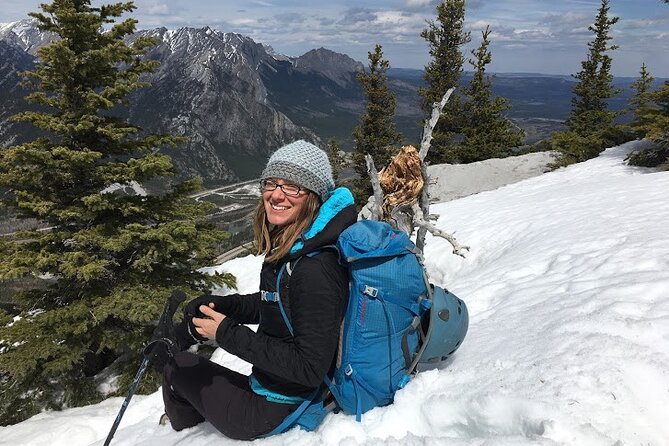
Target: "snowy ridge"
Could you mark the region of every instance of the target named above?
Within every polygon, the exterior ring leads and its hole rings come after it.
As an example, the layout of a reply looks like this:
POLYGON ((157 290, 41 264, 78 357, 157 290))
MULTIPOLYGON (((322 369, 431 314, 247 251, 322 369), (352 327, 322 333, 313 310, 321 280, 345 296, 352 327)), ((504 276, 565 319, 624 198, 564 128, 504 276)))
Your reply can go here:
POLYGON ((35 55, 40 48, 54 40, 55 34, 48 32, 40 31, 37 27, 37 23, 36 19, 25 19, 15 22, 0 24, 0 40, 5 40, 19 47, 30 54, 35 55))
POLYGON ((227 59, 230 64, 243 64, 248 62, 243 46, 258 46, 251 38, 235 33, 217 31, 207 26, 202 28, 183 27, 173 30, 162 28, 144 31, 138 33, 156 37, 166 45, 172 53, 178 53, 192 55, 197 54, 198 60, 213 59, 215 55, 223 56, 216 59, 227 59))
MULTIPOLYGON (((159 55, 165 70, 169 70, 172 65, 189 61, 184 66, 184 72, 182 76, 193 80, 205 86, 209 86, 220 94, 221 73, 229 73, 238 79, 238 83, 252 85, 254 100, 260 103, 264 103, 267 96, 267 91, 257 71, 260 61, 271 58, 265 51, 262 44, 258 44, 248 37, 235 33, 220 32, 209 27, 198 28, 184 27, 173 30, 161 28, 139 32, 135 35, 145 35, 157 38, 160 44, 150 52, 159 55)), ((162 75, 159 67, 157 77, 162 75)))
MULTIPOLYGON (((256 441, 261 445, 633 445, 665 445, 669 435, 664 409, 669 406, 669 242, 666 231, 669 216, 669 173, 629 167, 623 163, 624 155, 638 143, 630 143, 605 151, 599 158, 494 190, 433 206, 432 212, 442 215, 436 226, 455 233, 461 243, 473 247, 466 260, 455 257, 446 241, 428 237, 425 253, 431 281, 448 287, 468 303, 471 319, 469 334, 453 360, 420 374, 398 393, 395 404, 366 413, 361 424, 342 414, 330 415, 315 433, 293 430, 281 436, 256 441)), ((93 406, 40 414, 18 425, 0 428, 1 444, 101 445, 123 399, 113 398, 93 406)), ((222 436, 206 423, 178 433, 156 423, 163 409, 160 392, 133 399, 112 444, 149 446, 239 444, 222 436)), ((247 256, 211 269, 236 274, 241 294, 257 290, 261 257, 247 256)), ((214 360, 246 373, 249 365, 218 349, 214 360)))

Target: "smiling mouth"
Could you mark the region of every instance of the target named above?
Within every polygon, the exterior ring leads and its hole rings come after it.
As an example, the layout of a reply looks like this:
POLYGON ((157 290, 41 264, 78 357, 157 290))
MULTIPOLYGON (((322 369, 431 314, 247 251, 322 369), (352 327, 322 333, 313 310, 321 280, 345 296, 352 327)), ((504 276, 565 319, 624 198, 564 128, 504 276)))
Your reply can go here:
POLYGON ((272 209, 280 211, 289 209, 288 208, 288 207, 273 205, 275 204, 271 204, 272 209))

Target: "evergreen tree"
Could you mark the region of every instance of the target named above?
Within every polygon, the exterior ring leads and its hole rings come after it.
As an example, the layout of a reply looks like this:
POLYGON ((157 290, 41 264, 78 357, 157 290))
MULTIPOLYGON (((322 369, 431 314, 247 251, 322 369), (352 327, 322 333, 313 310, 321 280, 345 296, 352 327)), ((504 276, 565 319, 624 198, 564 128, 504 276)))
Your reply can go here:
POLYGON ((335 137, 333 137, 329 140, 328 147, 328 156, 332 169, 333 177, 337 186, 341 186, 340 176, 346 164, 346 161, 343 155, 341 154, 335 137))
POLYGON ((651 94, 651 99, 655 105, 652 109, 649 107, 646 112, 649 116, 648 117, 649 124, 646 133, 646 137, 654 139, 662 139, 666 140, 669 133, 669 81, 665 81, 662 86, 651 94))
POLYGON ((364 205, 372 193, 371 182, 367 172, 365 157, 366 153, 371 155, 378 170, 385 166, 394 154, 396 147, 402 140, 401 134, 396 131, 394 119, 396 104, 395 96, 388 87, 388 79, 386 73, 389 67, 389 61, 383 58, 382 46, 377 44, 374 52, 368 52, 369 64, 369 70, 357 74, 357 80, 360 84, 367 100, 366 111, 361 118, 361 123, 354 129, 353 134, 355 142, 353 156, 354 168, 357 173, 358 177, 353 184, 353 194, 358 205, 364 205))
POLYGON ((639 74, 639 78, 634 81, 631 86, 634 91, 634 93, 630 101, 633 110, 640 108, 646 108, 651 101, 649 96, 654 78, 647 69, 646 64, 642 63, 639 74))
POLYGON ((561 154, 553 167, 562 166, 596 157, 604 148, 627 141, 631 136, 620 126, 614 125, 614 119, 619 113, 609 111, 607 101, 621 91, 613 87, 611 70, 612 58, 606 53, 618 47, 608 43, 612 39, 609 34, 611 26, 618 22, 618 17, 609 17, 609 0, 602 0, 594 25, 589 26, 589 30, 596 35, 588 45, 589 51, 586 60, 581 62, 581 71, 573 76, 578 80, 573 89, 572 108, 566 123, 568 130, 564 132, 558 132, 553 135, 550 146, 561 154))
POLYGON ((595 34, 594 40, 588 43, 589 52, 586 60, 581 62, 582 70, 574 76, 578 81, 573 90, 572 108, 571 113, 566 123, 569 129, 583 137, 611 128, 616 113, 609 111, 606 101, 619 93, 619 89, 614 88, 611 71, 612 59, 606 52, 617 49, 617 45, 610 45, 609 41, 613 38, 609 35, 611 26, 618 22, 619 17, 609 17, 609 0, 602 0, 594 25, 589 26, 589 30, 595 34))
MULTIPOLYGON (((463 72, 464 58, 461 47, 471 41, 470 33, 464 31, 465 8, 465 0, 445 0, 437 6, 437 21, 428 21, 428 27, 422 31, 421 36, 428 42, 431 61, 425 68, 424 78, 427 86, 419 89, 419 94, 422 98, 422 107, 427 119, 431 116, 434 103, 440 101, 448 89, 452 87, 458 87, 463 72)), ((452 144, 455 136, 461 133, 462 123, 461 118, 461 96, 456 88, 445 106, 441 116, 433 132, 433 138, 427 160, 434 162, 451 162, 456 161, 449 157, 447 147, 452 144)))
POLYGON ((466 163, 493 158, 507 157, 513 154, 513 148, 521 145, 524 137, 524 132, 518 128, 502 114, 511 107, 504 97, 492 97, 492 77, 486 73, 486 67, 492 60, 489 44, 490 29, 487 27, 482 33, 482 41, 479 47, 471 52, 475 59, 468 59, 474 70, 474 75, 465 93, 465 100, 463 104, 463 112, 466 123, 462 131, 464 137, 461 143, 450 147, 447 153, 449 159, 462 163, 466 163))
MULTIPOLYGON (((0 322, 0 425, 19 421, 41 410, 89 403, 102 398, 95 390, 95 375, 113 363, 114 373, 121 374, 119 393, 124 393, 139 362, 139 352, 150 337, 165 300, 175 287, 197 293, 216 283, 234 284, 233 276, 210 277, 195 270, 214 261, 215 245, 225 237, 206 220, 207 206, 188 197, 201 186, 197 179, 174 184, 161 196, 119 193, 116 187, 175 175, 170 158, 157 152, 156 148, 178 142, 173 136, 149 134, 114 114, 115 107, 126 105, 128 94, 145 85, 139 77, 155 68, 157 63, 141 58, 155 40, 138 36, 130 46, 123 39, 135 31, 136 19, 116 20, 136 7, 130 2, 91 7, 90 0, 57 0, 41 6, 43 13, 31 13, 41 30, 55 33, 59 39, 40 50, 36 70, 27 73, 27 86, 35 91, 25 99, 39 106, 39 110, 20 113, 13 119, 37 126, 47 136, 0 150, 0 187, 6 191, 1 204, 22 217, 39 219, 50 226, 46 231, 23 231, 12 238, 0 236, 0 279, 28 277, 49 278, 45 285, 19 294, 20 318, 10 325, 0 322)), ((155 388, 156 380, 142 382, 155 388)))
POLYGON ((669 168, 669 81, 666 81, 661 87, 649 94, 649 100, 652 102, 645 107, 637 109, 636 113, 638 117, 636 128, 642 136, 650 140, 654 143, 652 147, 639 153, 635 153, 630 156, 630 164, 653 167, 664 164, 665 170, 669 168))
POLYGON ((647 70, 645 63, 642 63, 640 71, 640 77, 633 82, 631 86, 634 92, 630 100, 630 109, 634 114, 634 118, 630 125, 633 128, 639 129, 644 127, 644 116, 646 115, 645 111, 653 105, 651 94, 652 83, 654 79, 647 70))

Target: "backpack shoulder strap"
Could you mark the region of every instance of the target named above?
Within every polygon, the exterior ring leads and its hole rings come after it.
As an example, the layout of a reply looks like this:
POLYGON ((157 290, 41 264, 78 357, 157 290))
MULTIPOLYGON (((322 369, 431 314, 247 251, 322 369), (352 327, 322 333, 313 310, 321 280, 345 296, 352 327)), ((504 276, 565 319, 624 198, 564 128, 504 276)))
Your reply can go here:
POLYGON ((313 257, 325 250, 334 250, 339 255, 339 249, 334 245, 327 245, 305 254, 290 262, 285 262, 281 267, 277 275, 275 298, 279 306, 281 314, 288 329, 291 335, 294 336, 293 328, 286 312, 280 296, 280 286, 284 271, 290 276, 301 259, 305 257, 313 257))

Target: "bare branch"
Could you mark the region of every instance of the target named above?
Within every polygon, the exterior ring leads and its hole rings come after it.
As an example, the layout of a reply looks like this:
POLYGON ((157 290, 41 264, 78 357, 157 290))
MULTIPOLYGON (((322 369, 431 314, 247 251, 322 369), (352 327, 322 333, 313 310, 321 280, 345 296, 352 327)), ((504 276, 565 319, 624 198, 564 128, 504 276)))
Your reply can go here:
POLYGON ((405 205, 392 208, 390 216, 386 216, 386 221, 393 227, 401 230, 405 232, 409 235, 413 234, 414 229, 414 225, 413 221, 412 210, 410 206, 405 205))
POLYGON ((434 128, 440 117, 445 105, 448 101, 452 93, 455 89, 455 87, 451 87, 444 95, 440 103, 434 103, 431 118, 425 123, 419 154, 421 160, 424 160, 430 147, 433 136, 432 135, 434 128))
POLYGON ((440 237, 446 239, 453 247, 453 253, 464 258, 464 250, 469 250, 469 246, 463 246, 458 243, 454 236, 443 231, 437 228, 423 218, 421 210, 416 202, 413 207, 414 215, 414 223, 420 227, 430 232, 434 236, 440 237))
POLYGON ((371 211, 371 220, 381 220, 381 207, 383 203, 383 197, 384 195, 380 185, 378 174, 372 156, 366 153, 365 158, 367 166, 367 171, 370 177, 371 182, 374 196, 374 204, 371 211))
MULTIPOLYGON (((429 208, 429 194, 428 190, 429 182, 429 178, 427 170, 427 163, 423 162, 421 166, 421 173, 424 182, 424 186, 419 199, 420 207, 422 212, 423 220, 427 221, 430 219, 429 208)), ((422 252, 424 251, 426 233, 427 229, 420 226, 417 233, 416 244, 417 248, 422 252)))
POLYGON ((453 92, 455 88, 450 88, 439 103, 434 104, 431 117, 425 124, 420 153, 412 146, 406 146, 401 148, 399 153, 395 155, 384 169, 378 174, 371 155, 367 154, 365 158, 374 194, 374 204, 369 206, 372 220, 384 220, 395 228, 402 230, 410 236, 417 227, 416 246, 421 254, 425 245, 425 236, 428 231, 435 236, 446 239, 453 247, 453 253, 464 258, 464 251, 470 247, 460 245, 452 234, 447 233, 434 226, 430 221, 436 217, 429 213, 429 197, 428 188, 430 184, 427 169, 427 164, 424 160, 430 147, 433 132, 445 105, 453 92))

